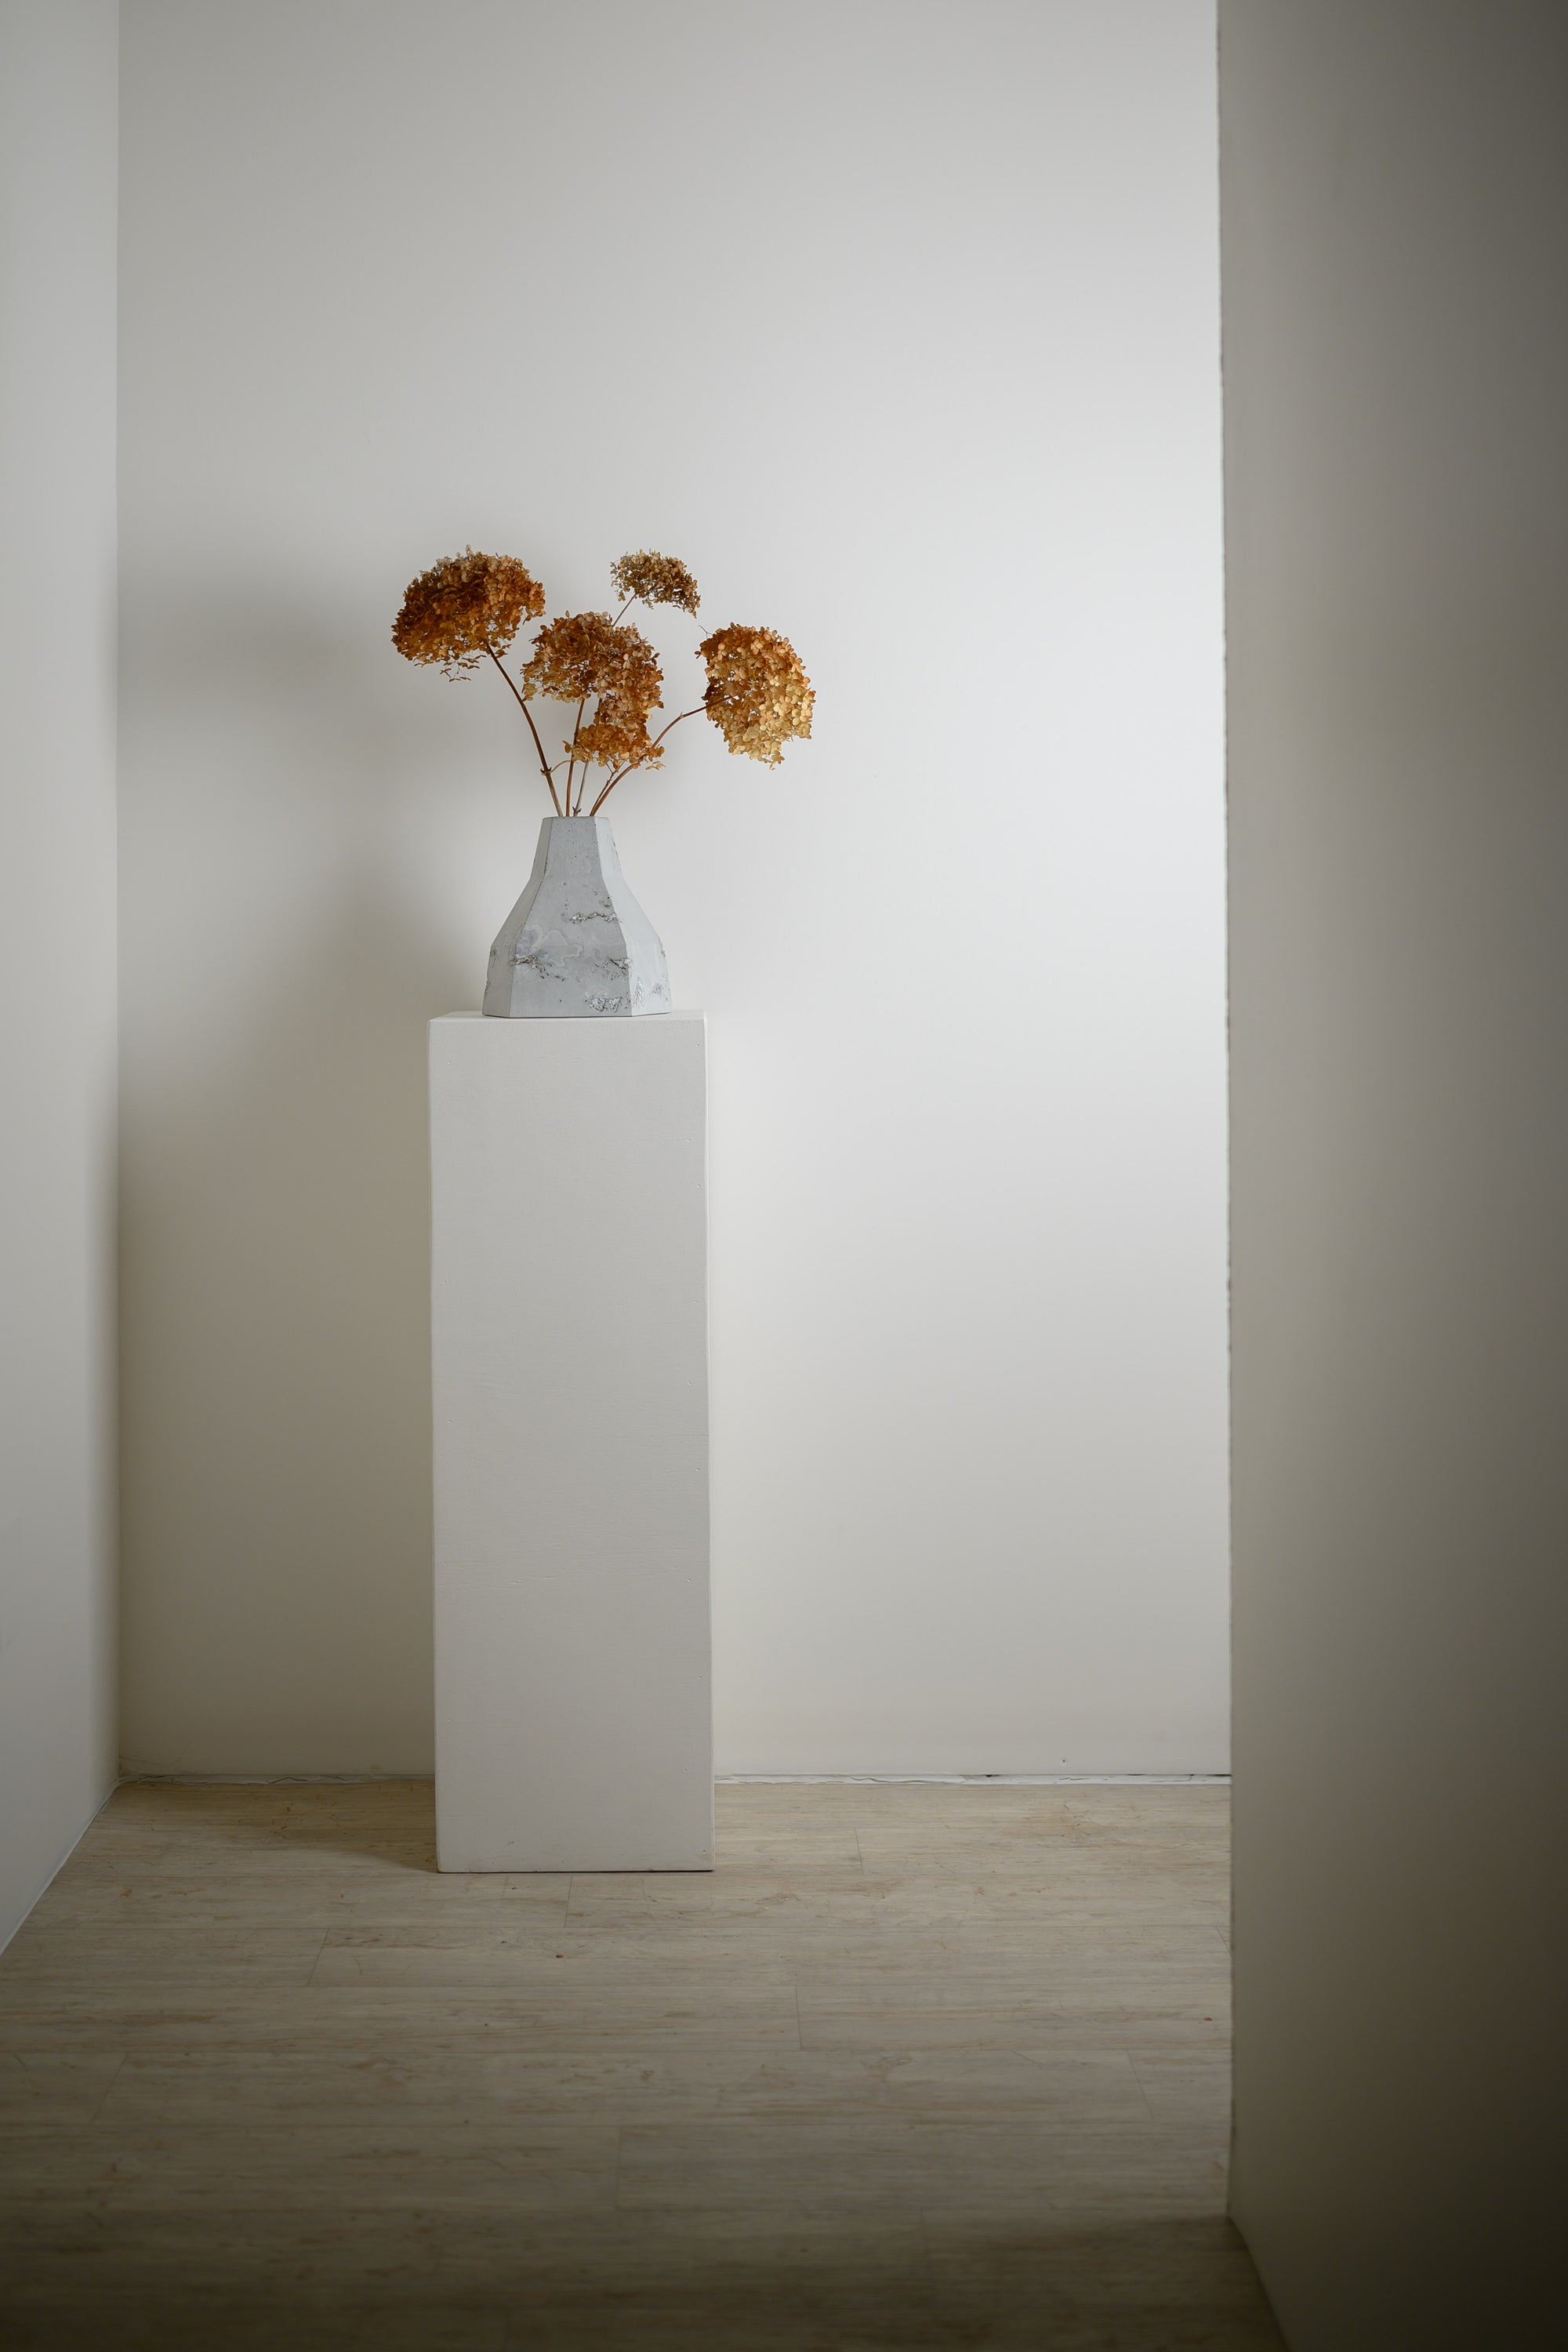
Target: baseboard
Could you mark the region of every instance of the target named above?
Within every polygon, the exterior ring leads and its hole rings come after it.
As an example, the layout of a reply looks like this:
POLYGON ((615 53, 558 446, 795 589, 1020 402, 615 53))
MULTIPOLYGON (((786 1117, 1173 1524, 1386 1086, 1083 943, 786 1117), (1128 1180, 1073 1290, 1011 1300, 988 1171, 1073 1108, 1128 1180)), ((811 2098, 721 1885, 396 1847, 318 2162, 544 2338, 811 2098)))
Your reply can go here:
POLYGON ((1071 1786, 1076 1785, 1144 1786, 1229 1785, 1230 1774, 1181 1773, 1121 1774, 1101 1773, 1012 1774, 1004 1773, 856 1774, 801 1773, 797 1774, 738 1773, 715 1775, 718 1785, 846 1785, 1071 1786))
MULTIPOLYGON (((1230 1774, 1186 1773, 1116 1774, 895 1773, 718 1773, 714 1778, 718 1786, 824 1785, 998 1786, 1229 1786, 1230 1774)), ((127 1769, 119 1785, 232 1786, 348 1785, 389 1782, 432 1782, 435 1775, 427 1770, 341 1773, 307 1772, 296 1773, 174 1773, 127 1769)))
MULTIPOLYGON (((1228 1771, 716 1771, 716 1788, 1229 1788, 1228 1771)), ((162 1788, 353 1788, 372 1780, 436 1780, 431 1771, 125 1771, 120 1774, 120 1789, 155 1783, 162 1788)))
POLYGON ((428 1769, 335 1773, 324 1772, 165 1772, 127 1767, 122 1769, 119 1785, 228 1786, 350 1785, 402 1782, 432 1782, 435 1775, 428 1769))

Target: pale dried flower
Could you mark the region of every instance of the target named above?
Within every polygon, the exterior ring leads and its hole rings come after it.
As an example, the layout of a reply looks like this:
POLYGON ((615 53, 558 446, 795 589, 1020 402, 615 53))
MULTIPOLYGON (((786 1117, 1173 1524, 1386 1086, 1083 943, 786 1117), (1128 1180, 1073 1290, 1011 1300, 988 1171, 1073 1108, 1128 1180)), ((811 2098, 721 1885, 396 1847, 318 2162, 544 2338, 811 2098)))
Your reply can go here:
POLYGON ((697 613, 700 598, 696 582, 688 568, 678 560, 646 551, 626 555, 611 567, 612 583, 622 599, 636 599, 648 604, 673 604, 691 615, 697 613))
POLYGON ((449 677, 472 669, 488 655, 500 656, 510 645, 524 619, 536 618, 545 611, 546 593, 519 560, 478 552, 468 547, 462 555, 442 560, 410 583, 392 631, 394 646, 411 662, 441 664, 449 677))
POLYGON ((594 719, 578 727, 568 748, 576 761, 608 765, 656 763, 662 755, 648 742, 647 717, 661 702, 662 673, 655 651, 637 629, 600 612, 563 616, 542 629, 522 675, 524 698, 539 695, 566 702, 598 699, 594 719))
POLYGON ((815 694, 798 656, 785 637, 770 629, 732 625, 711 635, 697 648, 710 676, 703 708, 724 737, 730 751, 775 766, 782 761, 784 742, 792 738, 809 739, 815 694))

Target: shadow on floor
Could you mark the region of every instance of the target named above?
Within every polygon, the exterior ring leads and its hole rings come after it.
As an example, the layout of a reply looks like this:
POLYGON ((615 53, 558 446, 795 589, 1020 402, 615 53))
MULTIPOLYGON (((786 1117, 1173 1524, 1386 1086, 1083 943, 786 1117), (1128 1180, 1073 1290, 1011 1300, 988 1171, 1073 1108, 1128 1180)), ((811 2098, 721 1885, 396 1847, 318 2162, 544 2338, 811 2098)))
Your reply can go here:
POLYGON ((132 2352, 181 2352, 186 2347, 251 2352, 286 2343, 296 2352, 376 2347, 379 2352, 906 2352, 987 2347, 987 2352, 1278 2352, 1279 2337, 1241 2240, 1215 2218, 1157 2218, 1096 2228, 1019 2223, 943 2229, 928 2242, 915 2218, 868 2230, 816 2223, 697 2235, 640 2224, 574 2252, 538 2218, 491 2214, 439 2221, 432 2214, 375 2217, 360 2290, 342 2280, 342 2246, 313 2245, 307 2228, 292 2245, 257 2246, 254 2269, 237 2246, 226 2250, 232 2276, 216 2274, 196 2246, 105 2245, 71 2260, 71 2275, 14 2311, 5 2342, 17 2352, 73 2352, 111 2345, 132 2352), (323 2257, 341 2273, 331 2292, 311 2284, 323 2257))
POLYGON ((204 1782, 151 1779, 129 1781, 117 1791, 96 1827, 94 1855, 134 1851, 140 1839, 178 1840, 184 1859, 242 1867, 258 1856, 327 1853, 345 1861, 430 1874, 437 1869, 434 1783, 430 1780, 204 1782))

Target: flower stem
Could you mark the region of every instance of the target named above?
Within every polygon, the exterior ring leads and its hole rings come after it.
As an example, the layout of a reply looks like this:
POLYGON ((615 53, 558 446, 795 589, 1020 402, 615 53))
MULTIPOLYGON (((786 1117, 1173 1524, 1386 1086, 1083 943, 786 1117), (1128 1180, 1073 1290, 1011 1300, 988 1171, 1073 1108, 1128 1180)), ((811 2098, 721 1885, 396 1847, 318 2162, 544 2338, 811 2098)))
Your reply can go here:
MULTIPOLYGON (((579 789, 577 811, 574 811, 572 804, 573 775, 575 762, 577 739, 588 697, 584 695, 580 701, 575 714, 568 770, 565 796, 567 804, 566 814, 581 814, 582 787, 579 789)), ((584 788, 588 763, 584 762, 584 788)))
POLYGON ((525 699, 509 673, 492 649, 487 646, 486 649, 498 670, 518 701, 533 740, 540 763, 556 814, 564 814, 556 793, 552 772, 546 761, 542 743, 525 699))
POLYGON ((680 713, 671 719, 654 740, 643 760, 629 763, 612 775, 589 810, 590 815, 596 814, 616 784, 637 765, 644 764, 647 759, 674 727, 686 718, 700 714, 704 706, 697 706, 690 709, 680 713))

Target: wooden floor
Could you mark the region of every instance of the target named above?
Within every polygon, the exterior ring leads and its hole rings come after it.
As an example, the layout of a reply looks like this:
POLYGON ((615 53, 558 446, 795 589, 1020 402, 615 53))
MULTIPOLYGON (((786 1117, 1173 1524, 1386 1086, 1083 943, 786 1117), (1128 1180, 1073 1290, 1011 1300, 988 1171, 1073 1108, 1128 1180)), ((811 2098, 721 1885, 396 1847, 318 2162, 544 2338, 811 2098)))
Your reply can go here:
POLYGON ((1223 2219, 1227 2097, 1226 1797, 1218 1787, 744 1786, 720 1789, 720 1865, 712 1875, 438 1876, 427 1785, 123 1788, 0 1963, 0 2346, 219 2352, 514 2347, 1017 2347, 1017 2352, 1247 2352, 1279 2344, 1244 2250, 1223 2219))

